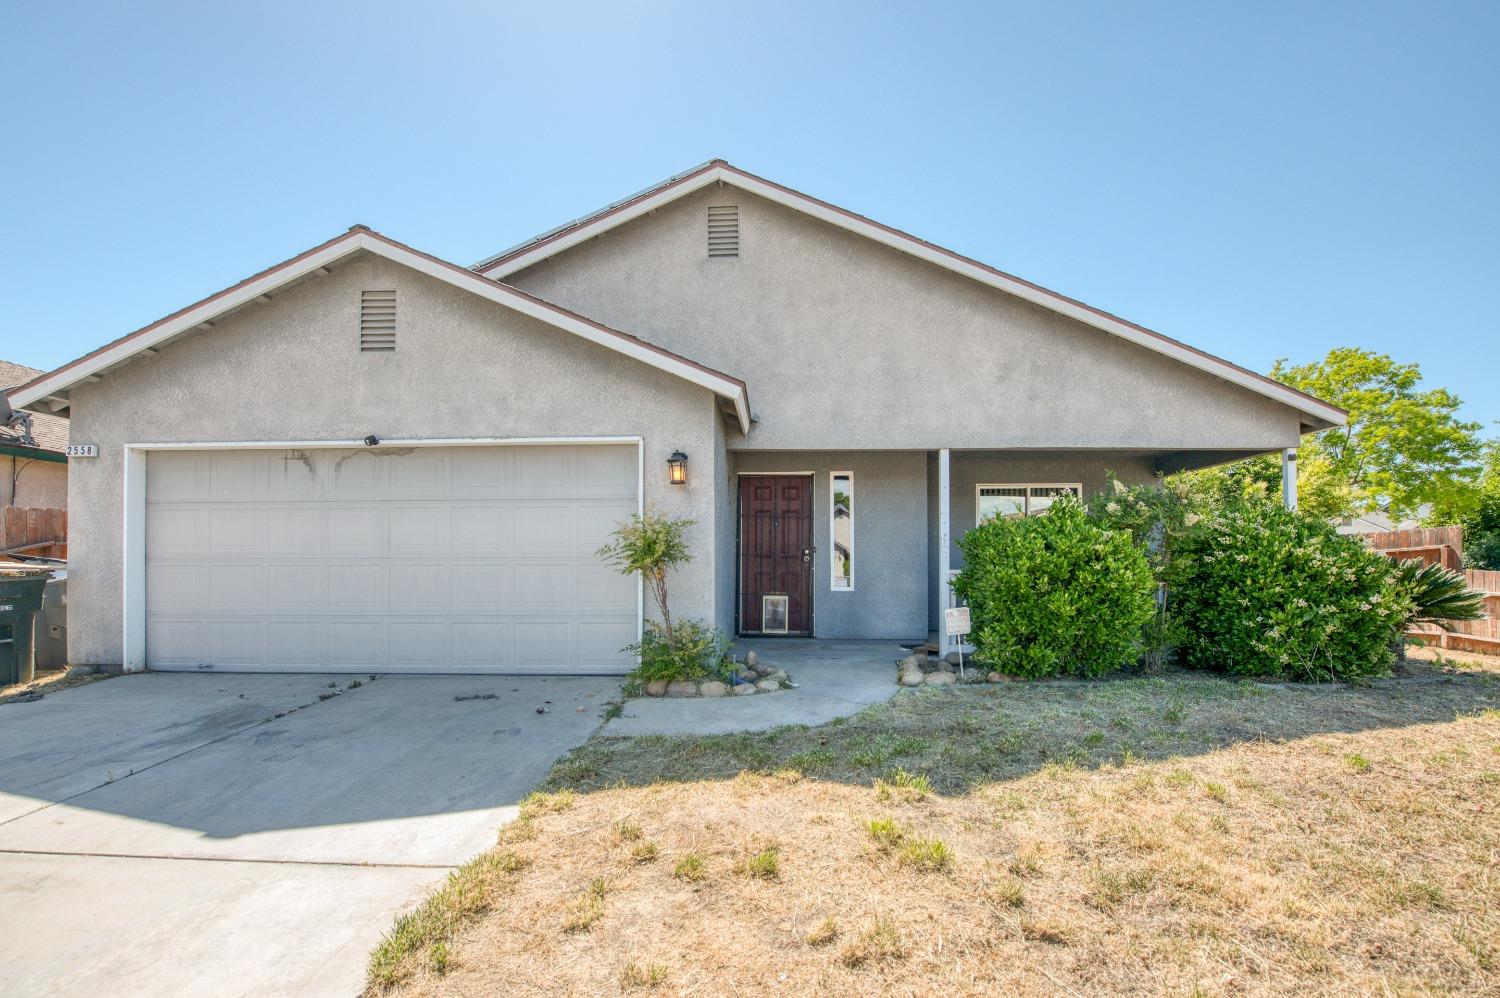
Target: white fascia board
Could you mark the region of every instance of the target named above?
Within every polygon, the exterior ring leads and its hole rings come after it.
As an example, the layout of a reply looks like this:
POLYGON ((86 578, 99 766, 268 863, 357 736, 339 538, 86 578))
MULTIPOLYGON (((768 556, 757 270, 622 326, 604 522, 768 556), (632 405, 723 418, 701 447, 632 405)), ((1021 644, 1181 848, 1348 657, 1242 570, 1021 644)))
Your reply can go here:
POLYGON ((748 432, 750 424, 747 395, 743 385, 652 348, 641 342, 604 330, 569 313, 549 306, 531 297, 488 278, 426 257, 362 234, 369 244, 363 247, 427 275, 465 288, 498 304, 574 334, 705 388, 734 402, 743 433, 748 432))
POLYGON ((18 409, 77 384, 231 310, 273 292, 287 284, 362 249, 475 294, 705 388, 734 402, 742 431, 749 432, 750 414, 745 385, 711 372, 617 332, 612 332, 494 281, 398 245, 367 231, 355 231, 298 261, 231 290, 158 325, 123 340, 10 396, 10 404, 18 409))
POLYGON ((8 397, 14 408, 24 407, 88 379, 111 367, 194 328, 216 316, 250 302, 315 269, 334 263, 359 249, 355 235, 351 235, 330 244, 291 267, 274 271, 225 293, 141 333, 130 336, 90 357, 59 369, 51 375, 8 397))
POLYGON ((903 233, 896 232, 756 178, 721 166, 714 166, 699 176, 669 186, 640 202, 579 226, 577 230, 558 237, 483 270, 483 275, 499 280, 715 182, 721 181, 995 288, 1124 339, 1337 426, 1346 424, 1347 416, 1338 408, 1261 379, 1228 363, 1097 312, 1065 298, 1001 274, 903 233))

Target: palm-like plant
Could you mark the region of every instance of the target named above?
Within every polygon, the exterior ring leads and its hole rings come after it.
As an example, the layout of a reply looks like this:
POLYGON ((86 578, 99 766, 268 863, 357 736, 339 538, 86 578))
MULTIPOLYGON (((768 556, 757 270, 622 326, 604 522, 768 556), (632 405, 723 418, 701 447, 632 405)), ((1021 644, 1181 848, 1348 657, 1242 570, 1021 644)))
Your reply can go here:
POLYGON ((1437 564, 1425 565, 1415 560, 1404 559, 1398 562, 1393 582, 1394 586, 1410 600, 1412 608, 1407 624, 1476 620, 1484 617, 1485 595, 1469 588, 1464 575, 1437 564))

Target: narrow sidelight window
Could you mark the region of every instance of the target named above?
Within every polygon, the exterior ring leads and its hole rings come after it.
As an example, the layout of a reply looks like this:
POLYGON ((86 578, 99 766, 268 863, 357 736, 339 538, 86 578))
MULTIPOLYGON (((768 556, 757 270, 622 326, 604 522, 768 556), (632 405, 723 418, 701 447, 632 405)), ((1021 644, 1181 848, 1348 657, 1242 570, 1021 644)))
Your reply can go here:
POLYGON ((831 499, 831 567, 832 571, 831 588, 836 591, 853 590, 852 561, 853 527, 852 484, 852 472, 832 472, 830 493, 831 499))

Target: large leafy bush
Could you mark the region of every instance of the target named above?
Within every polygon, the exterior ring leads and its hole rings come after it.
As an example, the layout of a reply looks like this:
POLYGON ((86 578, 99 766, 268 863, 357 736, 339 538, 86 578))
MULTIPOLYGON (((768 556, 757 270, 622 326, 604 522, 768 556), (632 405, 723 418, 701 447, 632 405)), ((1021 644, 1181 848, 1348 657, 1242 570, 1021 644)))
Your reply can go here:
POLYGON ((1006 673, 1033 678, 1069 673, 1096 676, 1134 662, 1141 648, 1141 630, 1154 614, 1154 581, 1147 560, 1126 533, 1108 531, 1090 520, 1079 503, 1065 499, 1054 503, 1045 515, 1013 520, 992 517, 959 540, 966 566, 954 580, 954 590, 970 607, 974 630, 971 635, 979 659, 1006 673))
POLYGON ((1355 538, 1342 536, 1326 521, 1294 511, 1258 504, 1231 506, 1189 528, 1179 542, 1168 578, 1177 618, 1182 626, 1181 652, 1190 666, 1242 675, 1256 675, 1306 681, 1345 680, 1387 673, 1394 658, 1396 636, 1410 609, 1408 595, 1394 583, 1395 564, 1355 538))

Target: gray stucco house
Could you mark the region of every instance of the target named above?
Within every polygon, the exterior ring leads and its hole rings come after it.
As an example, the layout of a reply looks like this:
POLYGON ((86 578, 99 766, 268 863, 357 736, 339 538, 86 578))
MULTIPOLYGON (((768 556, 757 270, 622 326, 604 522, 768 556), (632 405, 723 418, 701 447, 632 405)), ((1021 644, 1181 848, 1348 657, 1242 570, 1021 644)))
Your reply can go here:
POLYGON ((672 581, 676 611, 734 632, 921 640, 937 623, 961 533, 985 515, 1037 512, 1060 493, 1101 489, 1110 471, 1128 481, 1295 447, 1303 434, 1343 423, 1342 410, 1157 333, 716 160, 467 268, 440 260, 361 226, 10 391, 12 405, 71 417, 71 441, 99 449, 71 466, 70 657, 74 664, 161 669, 536 672, 621 672, 645 611, 638 582, 614 575, 593 557, 615 522, 646 506, 693 519, 694 560, 672 581), (673 454, 684 456, 681 484, 671 482, 673 454))

